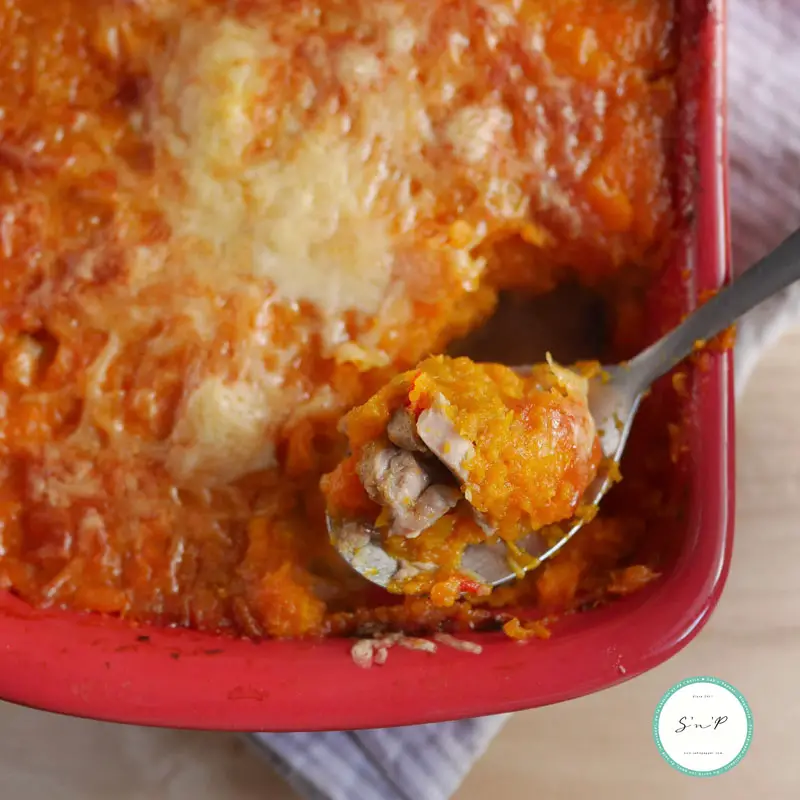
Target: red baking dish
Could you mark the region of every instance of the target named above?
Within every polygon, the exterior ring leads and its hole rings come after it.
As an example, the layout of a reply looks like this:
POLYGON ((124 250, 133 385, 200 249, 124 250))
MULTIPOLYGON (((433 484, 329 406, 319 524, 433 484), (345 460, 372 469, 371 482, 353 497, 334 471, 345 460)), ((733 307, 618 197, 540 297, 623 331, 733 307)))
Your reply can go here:
MULTIPOLYGON (((480 657, 442 647, 435 656, 396 648, 384 667, 361 670, 351 660, 348 641, 251 643, 180 630, 136 628, 114 619, 68 613, 34 611, 13 596, 0 592, 0 697, 39 708, 103 720, 178 727, 255 731, 321 730, 402 725, 505 712, 559 702, 618 684, 658 665, 686 645, 706 623, 722 591, 730 562, 733 527, 733 458, 732 360, 729 353, 716 353, 703 373, 696 374, 688 404, 691 453, 687 466, 691 501, 684 529, 675 533, 681 549, 661 578, 646 589, 602 609, 571 616, 556 625, 551 640, 518 645, 501 634, 475 635, 484 648, 480 657)), ((685 295, 687 269, 691 277, 685 311, 703 291, 717 289, 728 277, 728 249, 724 93, 724 3, 684 0, 681 13, 683 52, 683 191, 692 186, 693 231, 654 295, 654 314, 666 324, 664 296, 685 295)))

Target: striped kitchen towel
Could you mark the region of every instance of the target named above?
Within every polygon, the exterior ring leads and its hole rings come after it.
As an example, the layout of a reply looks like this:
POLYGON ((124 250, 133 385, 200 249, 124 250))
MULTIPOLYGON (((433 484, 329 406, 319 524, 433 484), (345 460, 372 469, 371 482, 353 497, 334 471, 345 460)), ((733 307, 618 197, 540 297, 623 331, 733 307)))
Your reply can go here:
POLYGON ((478 719, 386 729, 377 729, 349 732, 296 733, 282 734, 254 734, 250 737, 271 765, 307 800, 444 800, 450 797, 475 761, 502 727, 508 715, 498 715, 478 719))
MULTIPOLYGON (((800 80, 800 2, 796 0, 729 0, 729 137, 731 165, 730 181, 734 272, 740 271, 780 242, 792 230, 800 225, 800 80)), ((250 738, 294 788, 308 800, 447 800, 507 719, 505 715, 480 719, 394 729, 351 732, 279 734, 253 734, 250 738)), ((739 327, 736 352, 736 388, 739 395, 761 352, 788 327, 800 321, 800 286, 793 286, 752 313, 739 327)))

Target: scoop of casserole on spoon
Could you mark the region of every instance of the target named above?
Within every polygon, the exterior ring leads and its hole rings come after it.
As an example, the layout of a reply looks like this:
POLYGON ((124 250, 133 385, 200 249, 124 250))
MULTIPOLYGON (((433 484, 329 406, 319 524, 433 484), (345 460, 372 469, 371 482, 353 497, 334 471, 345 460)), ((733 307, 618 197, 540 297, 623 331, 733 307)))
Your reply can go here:
POLYGON ((370 400, 344 417, 344 428, 350 443, 350 456, 323 480, 331 541, 351 566, 369 580, 398 593, 437 595, 444 604, 464 592, 482 594, 530 570, 559 550, 596 512, 599 503, 618 476, 618 468, 640 401, 653 382, 752 308, 800 278, 800 230, 685 319, 678 327, 624 365, 581 364, 568 369, 553 362, 515 369, 496 364, 477 364, 465 358, 433 357, 394 379, 370 400))

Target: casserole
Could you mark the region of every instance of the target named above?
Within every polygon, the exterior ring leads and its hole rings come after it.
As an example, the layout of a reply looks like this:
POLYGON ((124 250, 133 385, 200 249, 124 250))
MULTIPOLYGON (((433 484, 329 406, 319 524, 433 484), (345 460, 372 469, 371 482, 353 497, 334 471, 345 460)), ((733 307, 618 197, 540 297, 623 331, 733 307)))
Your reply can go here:
MULTIPOLYGON (((674 471, 674 480, 687 483, 688 515, 670 532, 671 558, 658 582, 610 606, 557 622, 551 640, 519 646, 496 634, 479 634, 482 656, 442 651, 431 659, 423 653, 396 652, 384 668, 355 673, 344 640, 247 643, 181 630, 134 628, 117 620, 33 609, 5 593, 0 604, 0 694, 7 699, 67 713, 128 722, 236 730, 309 730, 398 725, 501 712, 555 702, 610 686, 656 665, 685 644, 705 622, 722 589, 730 557, 732 490, 732 427, 730 355, 709 354, 701 369, 695 368, 681 411, 688 454, 674 471)), ((722 7, 686 1, 681 12, 681 80, 682 110, 679 193, 692 212, 686 238, 651 295, 652 336, 674 323, 688 306, 727 278, 727 236, 724 153, 722 7)))

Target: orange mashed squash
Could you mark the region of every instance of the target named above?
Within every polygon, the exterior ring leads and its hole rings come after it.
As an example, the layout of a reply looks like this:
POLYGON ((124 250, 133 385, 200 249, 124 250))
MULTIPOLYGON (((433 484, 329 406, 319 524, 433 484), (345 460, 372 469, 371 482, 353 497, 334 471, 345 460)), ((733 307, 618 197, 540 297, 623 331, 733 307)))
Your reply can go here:
POLYGON ((667 0, 157 0, 2 0, 0 9, 0 585, 35 606, 108 613, 134 621, 259 637, 293 637, 499 626, 519 604, 533 613, 560 613, 624 593, 628 573, 639 587, 658 562, 642 543, 667 510, 655 478, 670 458, 662 414, 654 413, 646 447, 630 446, 639 463, 626 502, 615 501, 551 562, 480 603, 456 599, 446 608, 425 598, 397 598, 370 585, 343 563, 328 543, 320 479, 342 461, 348 444, 337 423, 393 377, 475 329, 491 315, 500 291, 541 293, 572 279, 607 296, 615 357, 642 344, 642 291, 660 271, 677 218, 672 200, 677 60, 674 3, 667 0))

